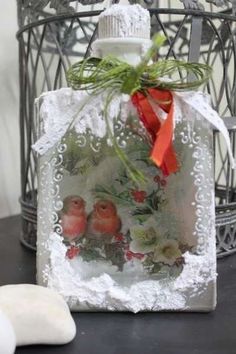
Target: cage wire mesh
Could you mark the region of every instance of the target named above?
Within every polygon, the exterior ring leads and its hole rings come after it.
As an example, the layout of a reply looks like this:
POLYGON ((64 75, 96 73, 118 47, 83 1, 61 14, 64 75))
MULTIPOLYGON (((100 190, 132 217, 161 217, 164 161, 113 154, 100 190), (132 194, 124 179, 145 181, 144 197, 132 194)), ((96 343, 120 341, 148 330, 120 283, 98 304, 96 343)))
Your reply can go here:
MULTIPOLYGON (((21 168, 21 185, 22 231, 21 240, 23 244, 32 249, 36 249, 37 213, 37 158, 31 149, 31 145, 36 141, 39 122, 37 121, 34 109, 34 100, 43 92, 57 89, 67 86, 65 74, 70 65, 89 54, 92 42, 96 39, 98 15, 109 4, 104 1, 94 0, 73 1, 69 0, 18 0, 18 17, 19 29, 17 36, 19 43, 20 101, 21 168)), ((155 1, 147 0, 141 4, 149 8, 151 16, 152 33, 162 33, 167 37, 166 44, 158 56, 205 63, 213 67, 213 75, 209 82, 202 89, 211 95, 213 105, 224 120, 229 130, 233 150, 236 154, 236 78, 236 23, 235 10, 236 2, 232 0, 209 0, 203 4, 196 0, 155 1)), ((214 131, 215 184, 216 200, 216 229, 218 258, 236 252, 236 185, 235 172, 231 170, 226 148, 217 131, 214 131)))

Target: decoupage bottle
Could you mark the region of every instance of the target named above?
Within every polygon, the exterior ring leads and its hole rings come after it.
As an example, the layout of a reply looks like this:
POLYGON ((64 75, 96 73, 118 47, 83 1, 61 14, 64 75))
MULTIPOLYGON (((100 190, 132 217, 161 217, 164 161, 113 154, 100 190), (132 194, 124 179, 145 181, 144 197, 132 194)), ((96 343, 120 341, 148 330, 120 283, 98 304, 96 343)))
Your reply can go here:
MULTIPOLYGON (((174 95, 174 111, 175 128, 173 144, 178 161, 178 171, 168 176, 150 161, 150 137, 129 96, 121 93, 113 97, 110 103, 106 106, 107 91, 92 96, 85 91, 74 91, 70 87, 43 94, 37 101, 38 113, 42 128, 39 139, 34 148, 39 152, 39 182, 37 276, 39 284, 53 288, 64 296, 72 310, 147 311, 177 310, 182 311, 208 311, 214 309, 216 302, 216 267, 212 133, 209 122, 202 116, 209 114, 209 106, 205 96, 192 92, 174 95), (119 157, 115 146, 119 147, 132 164, 145 178, 145 182, 140 184, 133 180, 124 162, 119 157)), ((94 56, 103 57, 111 54, 132 65, 137 65, 150 45, 150 19, 148 11, 137 5, 113 5, 101 14, 99 20, 99 38, 94 42, 94 56)), ((165 112, 156 107, 161 117, 165 122, 165 112)))

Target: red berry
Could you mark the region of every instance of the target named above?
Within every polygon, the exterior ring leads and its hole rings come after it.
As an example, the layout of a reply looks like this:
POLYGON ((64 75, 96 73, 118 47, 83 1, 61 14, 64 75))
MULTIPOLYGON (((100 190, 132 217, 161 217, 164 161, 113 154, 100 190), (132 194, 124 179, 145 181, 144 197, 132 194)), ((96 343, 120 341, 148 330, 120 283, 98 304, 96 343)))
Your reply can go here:
POLYGON ((126 253, 126 257, 128 261, 132 260, 133 256, 132 257, 132 252, 131 251, 127 251, 126 253))
POLYGON ((115 236, 115 240, 118 242, 120 242, 124 240, 124 235, 121 233, 117 233, 115 236))
POLYGON ((164 178, 163 180, 159 175, 157 175, 153 178, 154 182, 155 182, 159 184, 161 184, 161 186, 166 186, 167 182, 164 178))
POLYGON ((78 247, 72 246, 67 250, 66 254, 67 258, 72 259, 77 256, 80 252, 80 249, 78 247))
POLYGON ((134 257, 140 260, 144 258, 144 254, 140 253, 136 253, 135 252, 134 257))
POLYGON ((161 179, 159 175, 157 175, 153 178, 154 182, 159 183, 160 183, 161 179))
POLYGON ((135 253, 129 250, 129 251, 126 252, 126 257, 128 261, 133 260, 131 259, 135 258, 140 260, 143 259, 144 255, 141 253, 135 253))
POLYGON ((137 203, 143 203, 147 195, 147 193, 145 191, 131 190, 131 193, 134 199, 137 203))
POLYGON ((162 179, 161 181, 161 185, 164 186, 166 186, 167 182, 166 180, 162 179))

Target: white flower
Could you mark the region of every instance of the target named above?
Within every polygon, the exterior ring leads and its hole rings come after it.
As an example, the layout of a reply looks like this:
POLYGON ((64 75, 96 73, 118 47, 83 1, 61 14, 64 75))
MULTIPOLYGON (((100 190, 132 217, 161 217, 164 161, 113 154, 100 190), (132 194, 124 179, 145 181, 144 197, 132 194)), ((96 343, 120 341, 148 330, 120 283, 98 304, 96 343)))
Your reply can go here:
POLYGON ((153 261, 157 263, 158 262, 160 262, 170 266, 174 264, 177 258, 181 257, 182 256, 181 251, 180 251, 178 242, 175 240, 162 240, 156 247, 154 251, 153 261))
POLYGON ((135 253, 146 253, 153 252, 159 241, 160 241, 160 237, 161 237, 156 229, 156 221, 154 224, 151 219, 150 221, 144 224, 145 225, 140 225, 132 227, 130 230, 132 240, 130 244, 130 250, 135 253))

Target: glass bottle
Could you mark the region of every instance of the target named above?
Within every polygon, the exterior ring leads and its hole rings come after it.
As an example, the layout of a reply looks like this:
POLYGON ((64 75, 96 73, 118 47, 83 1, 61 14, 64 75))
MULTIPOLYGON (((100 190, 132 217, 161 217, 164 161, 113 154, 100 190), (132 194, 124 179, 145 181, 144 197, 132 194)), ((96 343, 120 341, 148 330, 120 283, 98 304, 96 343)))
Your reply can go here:
MULTIPOLYGON (((127 94, 115 95, 107 108, 105 104, 107 92, 91 97, 86 93, 76 92, 66 88, 45 94, 38 100, 39 114, 44 126, 46 119, 63 131, 64 118, 73 113, 81 116, 73 127, 64 130, 61 138, 39 158, 38 246, 37 261, 38 283, 58 290, 67 300, 72 310, 153 311, 165 310, 208 311, 215 307, 215 278, 216 274, 213 171, 212 158, 212 132, 208 122, 202 120, 188 105, 181 103, 181 94, 175 98, 175 121, 174 147, 179 161, 179 172, 167 177, 150 161, 150 138, 127 94), (124 162, 118 156, 115 143, 133 165, 145 178, 145 184, 139 184, 134 181, 124 162), (104 116, 107 109, 108 125, 104 116)), ((113 5, 99 17, 99 38, 94 44, 94 55, 102 57, 112 55, 132 65, 137 65, 150 45, 150 21, 148 12, 137 5, 113 5)), ((166 115, 160 111, 163 121, 166 115)))

